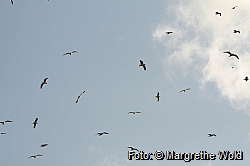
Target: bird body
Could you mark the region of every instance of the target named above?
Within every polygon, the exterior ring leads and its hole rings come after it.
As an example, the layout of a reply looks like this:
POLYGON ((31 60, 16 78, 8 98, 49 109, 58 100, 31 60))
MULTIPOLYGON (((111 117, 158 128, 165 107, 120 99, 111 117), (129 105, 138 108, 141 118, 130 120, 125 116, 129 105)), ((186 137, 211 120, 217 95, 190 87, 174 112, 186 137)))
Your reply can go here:
POLYGON ((238 30, 234 30, 233 34, 234 33, 240 33, 240 31, 238 30))
POLYGON ((76 100, 76 103, 78 103, 78 101, 82 94, 86 92, 84 91, 79 95, 78 96, 76 100))
POLYGON ((141 59, 140 62, 139 67, 142 66, 145 71, 146 69, 146 63, 145 65, 141 59))
POLYGON ((174 32, 168 31, 164 34, 170 35, 169 34, 173 33, 174 32))
POLYGON ((220 15, 221 16, 222 15, 221 12, 215 12, 215 15, 220 15))
POLYGON ((244 80, 243 78, 243 80, 248 81, 249 79, 247 75, 244 80))
POLYGON ((106 132, 100 132, 96 134, 96 135, 100 136, 104 134, 110 134, 106 132))
POLYGON ((37 117, 33 123, 32 121, 33 127, 34 129, 38 123, 38 119, 37 117))
POLYGON ((63 55, 63 56, 67 55, 71 55, 75 53, 78 53, 78 51, 71 51, 73 52, 68 52, 64 54, 63 55))
POLYGON ((231 8, 234 9, 239 6, 235 6, 231 8))
POLYGON ((186 91, 191 89, 192 88, 187 88, 182 90, 178 93, 185 92, 186 92, 186 91))
POLYGON ((137 112, 139 111, 135 112, 130 112, 127 114, 137 114, 142 112, 137 112))
POLYGON ((41 147, 45 147, 49 145, 47 144, 42 144, 41 147))
POLYGON ((159 91, 155 97, 156 98, 157 98, 158 103, 160 98, 159 91))
POLYGON ((0 134, 7 134, 4 132, 0 132, 0 134))
POLYGON ((49 78, 45 78, 40 87, 42 90, 42 88, 44 84, 48 84, 47 79, 49 78))
POLYGON ((216 134, 208 134, 208 137, 212 137, 217 135, 216 134))
POLYGON ((234 54, 229 51, 226 51, 222 53, 228 53, 230 58, 232 56, 233 56, 237 58, 238 59, 240 58, 235 54, 234 54))

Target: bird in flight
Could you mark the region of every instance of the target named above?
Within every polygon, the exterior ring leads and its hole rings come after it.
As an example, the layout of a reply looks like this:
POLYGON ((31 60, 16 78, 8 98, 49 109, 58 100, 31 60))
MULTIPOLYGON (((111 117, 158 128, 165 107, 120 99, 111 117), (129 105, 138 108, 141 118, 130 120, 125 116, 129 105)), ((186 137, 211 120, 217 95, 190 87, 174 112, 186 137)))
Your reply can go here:
POLYGON ((174 32, 168 31, 164 34, 170 35, 169 34, 173 33, 174 32))
POLYGON ((246 76, 245 79, 242 80, 248 81, 250 79, 246 76))
POLYGON ((157 98, 158 103, 160 98, 159 91, 155 97, 156 98, 157 98))
POLYGON ((35 158, 39 156, 44 156, 40 154, 36 154, 38 155, 34 155, 27 158, 35 158))
POLYGON ((82 94, 86 92, 84 91, 79 95, 78 96, 76 100, 76 103, 78 103, 78 101, 82 94))
POLYGON ((235 6, 231 8, 234 9, 239 6, 235 6))
POLYGON ((234 56, 238 59, 240 58, 235 54, 234 54, 229 51, 227 51, 222 53, 228 53, 229 55, 229 57, 234 56))
POLYGON ((208 134, 208 137, 212 137, 217 135, 216 134, 208 134))
POLYGON ((64 54, 63 55, 63 56, 67 55, 71 55, 75 53, 78 53, 78 51, 71 51, 73 52, 68 52, 64 54))
POLYGON ((104 134, 110 134, 106 132, 100 132, 96 134, 96 135, 100 136, 104 134))
POLYGON ((146 69, 146 63, 145 65, 141 59, 140 62, 139 67, 142 66, 145 71, 146 69))
POLYGON ((15 3, 13 2, 15 1, 11 0, 10 1, 12 5, 15 3))
POLYGON ((3 126, 4 125, 9 122, 14 122, 10 120, 7 120, 5 121, 0 122, 0 124, 1 122, 3 126))
POLYGON ((142 112, 137 112, 139 111, 135 112, 130 112, 127 114, 137 114, 142 112))
POLYGON ((131 151, 135 150, 139 152, 140 151, 136 148, 129 146, 131 147, 126 147, 131 149, 129 150, 131 151))
POLYGON ((215 15, 220 15, 221 17, 221 12, 215 12, 215 15))
POLYGON ((47 144, 43 144, 39 146, 44 147, 48 146, 48 144, 47 144))
POLYGON ((37 117, 33 123, 32 121, 33 127, 34 129, 38 123, 38 119, 37 117))
POLYGON ((4 132, 0 132, 0 134, 7 134, 4 132))
POLYGON ((187 88, 182 90, 178 93, 185 92, 186 92, 186 91, 191 89, 192 88, 187 88))
POLYGON ((233 34, 234 33, 240 33, 240 31, 238 30, 234 30, 233 34))
POLYGON ((47 79, 49 78, 45 78, 40 87, 42 90, 42 88, 44 84, 48 84, 47 79))

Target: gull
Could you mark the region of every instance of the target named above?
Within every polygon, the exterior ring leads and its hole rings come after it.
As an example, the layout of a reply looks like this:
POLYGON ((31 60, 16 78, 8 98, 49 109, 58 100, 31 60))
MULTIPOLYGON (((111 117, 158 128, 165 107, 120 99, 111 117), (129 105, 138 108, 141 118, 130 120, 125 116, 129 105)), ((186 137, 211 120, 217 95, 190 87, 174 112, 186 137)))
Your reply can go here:
POLYGON ((47 79, 49 78, 45 78, 40 87, 42 90, 42 88, 44 84, 48 84, 47 79))
POLYGON ((38 119, 37 117, 33 123, 32 121, 33 127, 34 129, 38 123, 38 121, 37 123, 38 119))
POLYGON ((96 135, 100 136, 104 134, 110 134, 106 132, 100 132, 96 134, 96 135))
POLYGON ((131 147, 126 147, 131 149, 129 150, 131 151, 135 150, 139 152, 140 151, 136 148, 129 146, 131 147))
POLYGON ((174 32, 168 31, 164 34, 170 35, 169 34, 173 33, 174 32))
POLYGON ((192 88, 187 88, 182 90, 178 93, 185 92, 187 91, 185 90, 190 90, 192 88))
POLYGON ((15 3, 13 2, 15 1, 11 0, 10 1, 12 5, 15 3))
POLYGON ((64 54, 63 53, 63 57, 65 55, 72 55, 74 53, 78 53, 78 51, 71 51, 73 52, 68 52, 64 54))
POLYGON ((215 15, 220 15, 221 17, 221 12, 215 12, 215 15))
POLYGON ((4 120, 6 121, 0 122, 1 123, 3 124, 1 125, 4 125, 8 122, 14 122, 10 120, 4 120))
POLYGON ((156 98, 157 98, 158 103, 160 98, 159 91, 155 97, 156 98))
POLYGON ((216 134, 208 134, 208 137, 216 136, 216 134))
POLYGON ((248 81, 250 79, 246 76, 245 79, 242 80, 248 81))
POLYGON ((137 114, 142 112, 137 112, 139 111, 135 112, 130 112, 127 114, 137 114))
POLYGON ((229 55, 229 57, 234 56, 238 59, 240 58, 235 54, 234 54, 229 51, 227 51, 222 53, 228 53, 229 55))
POLYGON ((145 71, 146 69, 146 63, 145 65, 141 59, 140 62, 139 67, 142 66, 145 71))
POLYGON ((27 158, 35 158, 39 156, 44 156, 40 154, 36 154, 38 155, 34 155, 27 158))
POLYGON ((4 132, 0 132, 0 134, 7 134, 4 132))
POLYGON ((239 6, 235 6, 231 9, 234 9, 239 6))
POLYGON ((42 144, 41 147, 45 147, 49 145, 47 144, 42 144))
POLYGON ((78 101, 82 94, 86 92, 84 91, 79 95, 78 96, 76 102, 77 104, 78 102, 78 101))
POLYGON ((234 30, 233 34, 234 33, 240 33, 240 31, 238 30, 234 30))

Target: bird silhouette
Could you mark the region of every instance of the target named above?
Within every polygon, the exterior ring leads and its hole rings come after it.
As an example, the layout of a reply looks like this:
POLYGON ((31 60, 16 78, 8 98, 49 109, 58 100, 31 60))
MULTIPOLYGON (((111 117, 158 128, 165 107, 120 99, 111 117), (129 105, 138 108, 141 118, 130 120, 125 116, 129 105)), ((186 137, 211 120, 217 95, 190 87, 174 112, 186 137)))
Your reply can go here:
POLYGON ((238 30, 234 30, 233 34, 234 33, 240 33, 240 31, 238 30))
POLYGON ((11 0, 10 1, 12 5, 15 3, 13 2, 15 1, 11 0))
POLYGON ((43 144, 39 146, 44 147, 48 146, 48 144, 47 144, 43 144))
POLYGON ((96 134, 96 135, 100 136, 104 134, 110 134, 106 132, 100 132, 96 134))
POLYGON ((174 32, 168 31, 164 34, 170 35, 169 34, 173 33, 174 32))
POLYGON ((145 71, 146 69, 146 63, 145 65, 141 59, 140 62, 139 67, 142 66, 145 71))
POLYGON ((128 112, 128 114, 137 114, 142 112, 137 112, 139 111, 135 112, 128 112))
POLYGON ((216 134, 208 134, 208 137, 212 137, 217 135, 216 134))
POLYGON ((42 82, 40 87, 42 90, 42 88, 44 84, 48 84, 47 79, 49 78, 45 78, 43 82, 42 82))
POLYGON ((36 154, 38 155, 34 155, 27 158, 35 158, 39 156, 44 156, 40 154, 36 154))
POLYGON ((63 56, 67 55, 71 55, 75 53, 78 53, 78 51, 71 51, 73 52, 68 52, 64 54, 63 55, 63 56))
POLYGON ((33 123, 32 121, 33 127, 34 129, 38 123, 38 119, 37 117, 33 123))
POLYGON ((220 15, 221 17, 222 13, 220 12, 215 12, 215 15, 220 15))
POLYGON ((4 132, 0 132, 0 134, 7 134, 4 132))
POLYGON ((247 75, 243 80, 248 81, 249 79, 247 75))
POLYGON ((234 54, 229 51, 226 51, 222 53, 228 53, 230 58, 232 56, 233 56, 237 58, 238 59, 240 58, 235 54, 234 54))
POLYGON ((234 9, 239 6, 235 6, 231 8, 234 9))
POLYGON ((10 120, 6 120, 1 122, 0 123, 2 123, 2 125, 5 125, 7 123, 14 122, 10 120))
POLYGON ((86 92, 84 91, 79 95, 78 96, 76 100, 76 103, 78 103, 78 101, 82 94, 86 92))
POLYGON ((159 91, 155 97, 156 98, 157 98, 158 103, 160 98, 159 91))
POLYGON ((186 92, 186 91, 191 89, 192 88, 187 88, 182 90, 178 93, 185 92, 186 92))
POLYGON ((136 148, 130 146, 126 148, 130 148, 130 152, 131 151, 135 150, 139 152, 140 151, 136 148))

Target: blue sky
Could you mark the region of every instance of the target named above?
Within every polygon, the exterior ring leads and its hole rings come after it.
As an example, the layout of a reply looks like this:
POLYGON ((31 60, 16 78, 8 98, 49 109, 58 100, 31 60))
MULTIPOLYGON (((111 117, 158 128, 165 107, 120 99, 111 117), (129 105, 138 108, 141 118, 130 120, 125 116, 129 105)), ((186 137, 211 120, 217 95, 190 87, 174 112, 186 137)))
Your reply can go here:
POLYGON ((213 166, 249 165, 250 139, 249 120, 250 110, 250 84, 242 79, 246 76, 250 76, 250 49, 248 42, 250 38, 249 1, 245 0, 233 1, 212 0, 208 1, 183 0, 133 1, 116 0, 106 1, 78 1, 74 0, 64 1, 15 1, 13 6, 6 0, 0 2, 1 56, 0 67, 1 87, 0 121, 13 120, 13 122, 0 127, 0 132, 6 132, 6 135, 0 135, 0 160, 3 165, 35 165, 99 165, 103 166, 150 165, 176 165, 213 166), (193 161, 189 163, 182 161, 142 161, 128 160, 128 145, 147 152, 173 150, 177 152, 198 152, 202 150, 215 153, 226 150, 232 151, 237 150, 244 151, 244 161, 193 161), (141 59, 146 63, 147 72, 137 65, 141 59), (224 51, 230 51, 239 55, 240 59, 228 56, 224 51), (48 83, 40 90, 40 83, 48 76, 48 83), (27 159, 30 155, 42 154, 44 156, 34 159, 27 159), (32 123, 37 116, 39 118, 37 127, 33 129, 32 123), (63 56, 63 54, 77 49, 77 54, 63 56), (99 137, 94 134, 104 131, 110 133, 99 137), (154 97, 158 91, 161 96, 159 103, 154 97), (85 92, 76 104, 76 97, 85 90, 85 92), (208 138, 207 133, 217 133, 216 137, 208 138), (141 114, 131 115, 129 111, 141 111, 141 114), (192 88, 185 93, 179 93, 180 89, 192 88), (215 11, 222 11, 222 16, 215 16, 215 11), (234 34, 233 29, 241 30, 241 34, 234 34), (48 147, 40 148, 42 143, 49 143, 48 147), (166 35, 165 31, 174 31, 172 35, 166 35), (230 9, 235 5, 239 6, 234 10, 230 9))

